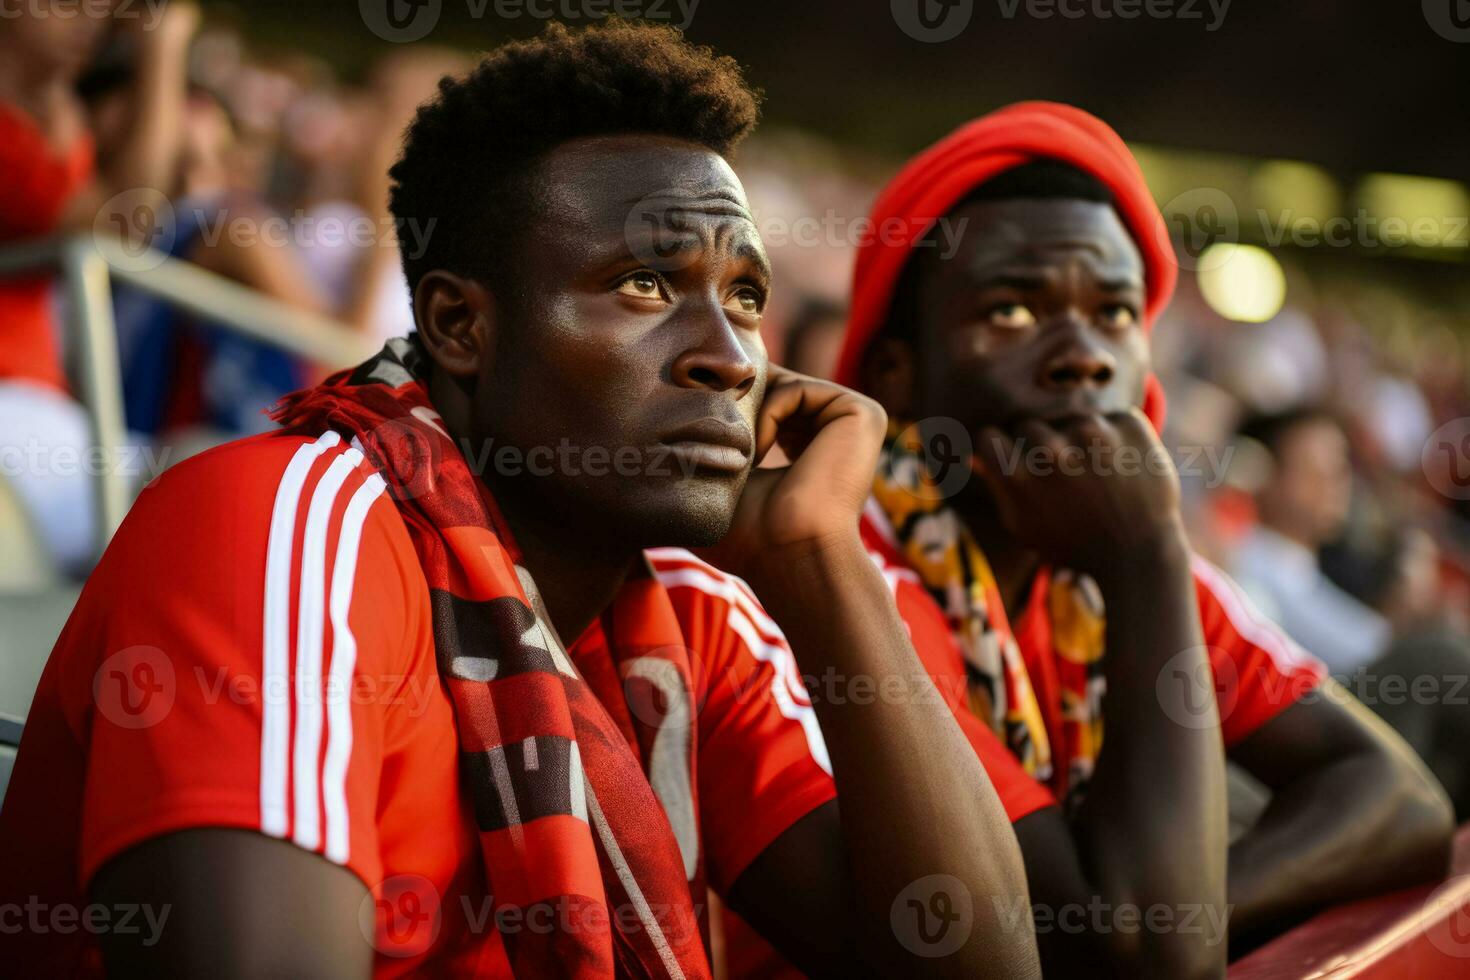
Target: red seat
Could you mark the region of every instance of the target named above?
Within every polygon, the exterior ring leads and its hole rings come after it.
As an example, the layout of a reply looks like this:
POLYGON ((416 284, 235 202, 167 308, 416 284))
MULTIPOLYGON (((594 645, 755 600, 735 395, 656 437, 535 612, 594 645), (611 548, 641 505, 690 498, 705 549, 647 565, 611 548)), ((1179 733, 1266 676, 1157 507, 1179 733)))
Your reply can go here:
POLYGON ((1229 980, 1305 980, 1311 978, 1370 978, 1374 980, 1420 980, 1424 978, 1470 978, 1470 823, 1457 832, 1452 875, 1438 886, 1423 886, 1332 908, 1258 949, 1230 967, 1229 980))

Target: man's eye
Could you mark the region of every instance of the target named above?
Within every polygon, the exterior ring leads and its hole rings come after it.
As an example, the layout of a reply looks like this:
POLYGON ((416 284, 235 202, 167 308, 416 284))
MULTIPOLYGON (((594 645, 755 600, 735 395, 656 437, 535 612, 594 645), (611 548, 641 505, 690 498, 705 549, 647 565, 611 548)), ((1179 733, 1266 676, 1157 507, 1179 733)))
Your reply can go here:
POLYGON ((730 308, 742 313, 750 315, 761 315, 764 304, 764 298, 757 290, 750 288, 744 288, 733 294, 728 303, 730 308))
POLYGON ((1137 323, 1137 315, 1133 308, 1124 304, 1110 304, 1100 311, 1101 320, 1108 327, 1119 329, 1130 327, 1137 323))
POLYGON ((986 320, 990 325, 1010 329, 1021 329, 1035 325, 1036 320, 1032 312, 1025 305, 1017 303, 1001 303, 991 308, 986 315, 986 320))
POLYGON ((616 291, 622 294, 642 298, 663 298, 662 284, 659 278, 655 273, 643 270, 628 275, 617 284, 616 291))

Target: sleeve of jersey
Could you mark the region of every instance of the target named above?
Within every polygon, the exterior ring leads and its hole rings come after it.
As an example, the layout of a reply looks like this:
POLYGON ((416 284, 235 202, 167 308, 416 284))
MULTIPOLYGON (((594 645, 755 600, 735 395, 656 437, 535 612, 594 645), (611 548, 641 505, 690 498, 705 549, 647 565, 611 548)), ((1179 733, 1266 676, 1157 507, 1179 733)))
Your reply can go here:
POLYGON ((942 611, 922 586, 908 579, 895 577, 890 573, 889 578, 899 612, 905 623, 915 650, 943 699, 954 715, 995 788, 1009 820, 1013 823, 1038 810, 1057 803, 1050 790, 1027 773, 991 728, 970 710, 962 655, 942 611))
POLYGON ((680 613, 690 648, 696 651, 697 723, 697 779, 707 876, 717 893, 725 894, 751 862, 791 825, 837 795, 826 748, 813 707, 785 637, 742 581, 701 563, 660 568, 659 575, 680 613))
POLYGON ((106 860, 149 838, 187 828, 242 828, 282 839, 348 868, 370 885, 382 878, 375 818, 391 691, 408 677, 413 592, 404 582, 404 537, 380 478, 330 434, 318 441, 278 438, 234 444, 179 465, 143 492, 93 577, 81 604, 78 638, 92 651, 70 692, 69 714, 80 722, 88 748, 78 863, 82 887, 106 860))
POLYGON ((1192 563, 1202 628, 1214 673, 1224 743, 1229 749, 1316 688, 1327 675, 1326 666, 1301 648, 1259 611, 1240 586, 1219 568, 1197 555, 1192 563))

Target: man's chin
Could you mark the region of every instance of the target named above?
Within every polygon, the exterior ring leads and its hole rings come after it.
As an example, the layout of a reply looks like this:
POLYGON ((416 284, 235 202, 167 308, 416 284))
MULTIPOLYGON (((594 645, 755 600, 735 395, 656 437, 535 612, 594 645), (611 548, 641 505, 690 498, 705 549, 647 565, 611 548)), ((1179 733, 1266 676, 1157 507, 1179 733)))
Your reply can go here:
POLYGON ((1024 423, 1035 421, 1040 421, 1054 428, 1059 428, 1087 420, 1129 413, 1135 406, 1123 401, 1115 403, 1069 403, 1064 405, 1048 406, 1016 411, 1006 416, 1005 427, 1012 430, 1024 423))
POLYGON ((732 524, 739 497, 735 493, 702 491, 691 488, 684 493, 676 493, 673 500, 648 499, 645 505, 619 519, 636 539, 640 548, 661 547, 701 548, 714 546, 724 539, 732 524))
POLYGON ((694 549, 711 547, 720 543, 729 531, 732 521, 731 516, 727 514, 688 513, 666 515, 645 537, 644 547, 672 547, 694 549))

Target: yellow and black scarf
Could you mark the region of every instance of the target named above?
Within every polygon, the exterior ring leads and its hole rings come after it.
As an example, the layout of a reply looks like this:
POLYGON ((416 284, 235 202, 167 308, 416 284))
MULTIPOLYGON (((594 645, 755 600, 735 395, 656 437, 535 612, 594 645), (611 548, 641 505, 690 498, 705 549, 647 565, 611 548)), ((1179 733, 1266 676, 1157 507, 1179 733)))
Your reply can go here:
POLYGON ((1101 706, 1105 683, 1101 668, 1106 623, 1100 592, 1091 578, 1065 570, 1043 570, 1033 587, 1046 592, 1032 602, 1045 601, 1045 609, 1019 619, 1021 638, 1011 628, 994 575, 975 538, 939 490, 924 459, 917 427, 893 422, 880 462, 872 494, 888 521, 898 548, 946 615, 964 657, 970 709, 993 728, 1029 774, 1052 788, 1059 798, 1075 804, 1094 766, 1102 741, 1101 706))

